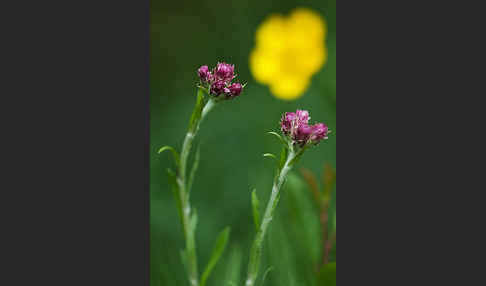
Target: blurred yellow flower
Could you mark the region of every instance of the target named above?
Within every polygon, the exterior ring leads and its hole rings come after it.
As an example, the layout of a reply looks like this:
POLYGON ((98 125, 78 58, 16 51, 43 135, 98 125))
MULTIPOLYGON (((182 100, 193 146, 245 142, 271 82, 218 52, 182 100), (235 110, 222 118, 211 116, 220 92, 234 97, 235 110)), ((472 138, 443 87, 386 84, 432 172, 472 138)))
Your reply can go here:
POLYGON ((273 14, 267 17, 258 28, 255 35, 256 45, 250 54, 249 61, 250 69, 255 79, 259 82, 269 86, 271 92, 278 98, 286 100, 292 100, 298 98, 308 89, 311 77, 327 62, 327 52, 325 41, 327 31, 325 22, 319 14, 307 8, 295 8, 288 17, 278 14, 273 14))

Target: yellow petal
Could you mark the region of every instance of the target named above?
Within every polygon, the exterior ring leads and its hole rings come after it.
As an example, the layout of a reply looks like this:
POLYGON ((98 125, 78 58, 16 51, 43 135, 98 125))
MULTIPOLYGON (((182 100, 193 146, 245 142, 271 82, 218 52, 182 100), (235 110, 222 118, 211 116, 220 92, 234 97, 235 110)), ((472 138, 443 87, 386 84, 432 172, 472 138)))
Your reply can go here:
POLYGON ((320 70, 320 69, 327 60, 327 49, 322 45, 317 45, 315 46, 300 47, 290 51, 291 56, 287 57, 293 59, 294 63, 293 66, 294 70, 293 72, 308 76, 311 76, 320 70))
POLYGON ((323 18, 316 12, 310 9, 306 8, 295 8, 291 13, 288 20, 288 26, 289 30, 300 31, 300 35, 304 38, 308 38, 312 39, 316 41, 322 41, 325 39, 327 32, 327 27, 325 22, 323 18))
POLYGON ((288 19, 287 28, 287 39, 286 62, 289 66, 289 70, 307 76, 311 76, 319 70, 327 60, 327 54, 325 44, 325 22, 318 13, 306 8, 298 8, 292 11, 288 19))
POLYGON ((257 46, 261 47, 269 51, 277 52, 285 48, 286 42, 286 19, 282 15, 278 14, 272 14, 265 19, 259 27, 256 32, 256 42, 257 46))
POLYGON ((309 77, 304 77, 297 75, 293 75, 289 74, 287 75, 282 75, 274 80, 270 85, 270 90, 272 94, 276 97, 280 99, 287 100, 294 100, 302 96, 307 89, 309 85, 309 77))
POLYGON ((265 84, 270 82, 273 78, 277 77, 281 72, 280 58, 273 53, 257 48, 252 51, 249 58, 249 64, 250 70, 256 81, 260 82, 265 84))

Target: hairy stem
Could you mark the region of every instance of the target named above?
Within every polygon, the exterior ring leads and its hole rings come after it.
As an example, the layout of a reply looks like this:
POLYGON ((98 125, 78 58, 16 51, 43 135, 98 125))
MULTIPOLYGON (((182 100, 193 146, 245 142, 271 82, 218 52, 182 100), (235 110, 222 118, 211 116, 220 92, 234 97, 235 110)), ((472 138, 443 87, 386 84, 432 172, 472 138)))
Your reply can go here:
POLYGON ((273 218, 274 213, 280 197, 280 191, 289 171, 291 170, 290 164, 295 157, 294 148, 290 148, 286 161, 275 178, 272 189, 271 196, 267 204, 265 212, 251 249, 248 270, 247 279, 244 286, 251 286, 255 285, 256 278, 258 277, 258 274, 262 252, 263 244, 266 232, 269 225, 273 218))
POLYGON ((186 169, 187 161, 192 145, 194 139, 199 129, 201 123, 205 117, 214 106, 215 102, 211 99, 208 100, 202 111, 200 119, 197 121, 196 126, 193 131, 189 130, 186 135, 182 146, 179 169, 178 172, 177 182, 179 189, 179 197, 181 202, 182 214, 182 224, 186 245, 185 253, 187 260, 187 267, 189 278, 190 286, 199 286, 199 279, 195 239, 195 228, 191 228, 191 216, 192 210, 190 205, 188 189, 187 190, 186 169))

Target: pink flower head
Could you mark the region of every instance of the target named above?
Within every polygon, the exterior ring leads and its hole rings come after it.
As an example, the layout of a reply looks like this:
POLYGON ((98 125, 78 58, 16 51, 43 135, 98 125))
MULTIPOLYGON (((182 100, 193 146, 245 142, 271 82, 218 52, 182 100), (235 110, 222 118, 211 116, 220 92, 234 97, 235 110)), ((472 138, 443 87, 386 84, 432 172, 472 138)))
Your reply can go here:
POLYGON ((234 98, 240 95, 242 91, 244 86, 239 83, 232 83, 232 80, 236 77, 234 73, 234 66, 223 62, 218 64, 211 72, 208 66, 206 65, 201 66, 198 70, 198 75, 203 88, 209 91, 210 95, 217 97, 223 93, 227 96, 223 97, 220 97, 220 99, 229 99, 234 98))
POLYGON ((222 62, 224 63, 218 63, 214 70, 214 75, 217 79, 222 80, 228 83, 235 77, 234 72, 234 65, 232 65, 222 62))
POLYGON ((224 81, 220 80, 211 84, 210 89, 210 93, 216 96, 218 96, 222 93, 223 93, 226 88, 226 85, 224 81))
POLYGON ((302 126, 307 126, 307 124, 310 118, 309 115, 308 111, 304 110, 298 110, 294 113, 295 112, 288 112, 284 114, 282 118, 280 123, 281 125, 281 129, 284 134, 288 135, 290 134, 293 138, 297 136, 298 129, 302 126))
POLYGON ((313 131, 313 128, 310 126, 306 124, 301 124, 297 129, 294 136, 294 140, 305 143, 306 142, 307 142, 313 131))
POLYGON ((308 124, 309 119, 310 121, 309 112, 306 110, 297 110, 295 114, 299 125, 302 124, 308 124))
POLYGON ((302 147, 308 143, 312 143, 316 144, 323 139, 327 139, 327 134, 329 133, 328 128, 325 124, 321 123, 317 123, 314 125, 307 125, 310 119, 309 112, 305 110, 298 110, 295 112, 288 112, 283 115, 280 122, 281 128, 282 133, 290 138, 293 142, 298 144, 302 147))
POLYGON ((211 71, 210 73, 208 66, 206 65, 202 65, 198 70, 198 75, 202 83, 207 83, 211 80, 212 76, 211 71))
POLYGON ((328 139, 327 134, 328 136, 328 128, 325 124, 321 123, 318 123, 312 126, 312 132, 310 135, 309 140, 310 140, 317 143, 321 140, 324 139, 328 139))
POLYGON ((238 96, 241 92, 243 88, 241 84, 239 83, 233 83, 227 88, 227 92, 225 89, 225 93, 230 97, 234 97, 238 96))
POLYGON ((280 124, 281 126, 281 130, 285 135, 289 135, 292 129, 292 126, 294 121, 296 117, 296 114, 293 112, 286 112, 282 117, 280 124))

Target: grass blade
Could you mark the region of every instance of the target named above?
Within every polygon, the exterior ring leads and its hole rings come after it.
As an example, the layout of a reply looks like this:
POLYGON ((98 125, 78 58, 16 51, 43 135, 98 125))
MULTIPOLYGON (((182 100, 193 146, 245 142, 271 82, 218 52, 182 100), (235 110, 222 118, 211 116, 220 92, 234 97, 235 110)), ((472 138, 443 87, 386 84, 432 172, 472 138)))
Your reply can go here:
POLYGON ((229 238, 230 232, 230 228, 226 227, 218 236, 209 261, 201 277, 201 281, 200 286, 205 286, 207 280, 213 269, 219 260, 223 253, 226 247, 229 238))

